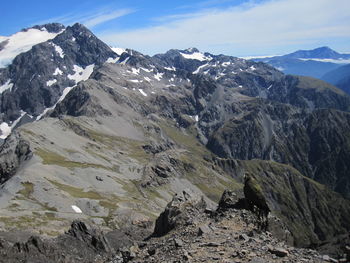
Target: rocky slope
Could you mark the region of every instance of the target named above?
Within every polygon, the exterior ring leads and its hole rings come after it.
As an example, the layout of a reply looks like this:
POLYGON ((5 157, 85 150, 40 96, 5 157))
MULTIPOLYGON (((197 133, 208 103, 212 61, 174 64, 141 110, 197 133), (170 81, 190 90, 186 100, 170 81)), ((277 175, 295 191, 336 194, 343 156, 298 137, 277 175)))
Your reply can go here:
POLYGON ((30 50, 17 56, 12 64, 0 72, 1 80, 6 83, 9 72, 15 69, 13 78, 24 73, 23 81, 28 81, 27 66, 34 72, 36 66, 28 65, 27 58, 36 57, 45 71, 34 87, 21 85, 3 92, 1 101, 9 101, 3 112, 4 121, 16 126, 21 138, 28 143, 33 156, 17 168, 16 174, 5 175, 0 193, 0 227, 5 230, 25 229, 56 237, 69 227, 72 220, 80 218, 106 229, 120 228, 131 223, 146 222, 155 219, 174 194, 186 188, 204 195, 208 204, 218 201, 224 189, 240 189, 244 171, 251 171, 261 183, 273 212, 286 222, 295 244, 301 246, 325 247, 336 252, 340 242, 348 242, 346 235, 349 231, 349 202, 330 190, 303 176, 311 177, 346 195, 349 188, 349 119, 350 97, 336 88, 323 82, 309 78, 287 76, 268 65, 222 55, 204 54, 195 49, 176 50, 150 57, 132 50, 118 50, 118 54, 96 38, 85 28, 78 24, 67 28, 53 39, 35 46, 30 50), (21 107, 20 96, 30 98, 26 104, 34 107, 21 107), (38 102, 25 94, 41 94, 38 102), (10 123, 19 113, 23 115, 21 120, 10 123), (51 81, 54 74, 56 82, 51 81), (43 99, 51 101, 45 104, 43 99))
MULTIPOLYGON (((150 224, 139 224, 108 233, 104 233, 82 222, 77 221, 73 222, 70 229, 64 234, 54 239, 44 240, 38 237, 31 237, 25 242, 17 242, 6 235, 1 241, 1 262, 16 262, 20 260, 40 262, 52 261, 57 262, 164 262, 216 262, 268 262, 339 262, 327 255, 321 255, 310 249, 297 249, 276 238, 269 232, 261 232, 255 227, 256 216, 249 211, 233 208, 236 204, 235 195, 230 192, 225 192, 220 202, 217 212, 207 209, 205 201, 201 198, 188 192, 184 191, 175 195, 157 220, 152 236, 150 224)), ((283 227, 277 218, 270 217, 270 225, 275 225, 276 229, 283 227)), ((341 259, 344 263, 350 255, 346 255, 341 259)))
POLYGON ((109 47, 97 38, 87 29, 83 26, 79 24, 65 28, 61 25, 57 24, 44 25, 46 27, 58 33, 56 37, 47 41, 34 45, 30 50, 21 53, 16 56, 11 64, 5 68, 0 69, 0 93, 1 98, 0 103, 2 137, 6 139, 8 127, 15 128, 15 123, 26 117, 33 120, 39 119, 52 107, 68 93, 70 89, 76 85, 79 81, 88 79, 94 68, 100 66, 109 59, 114 60, 118 56, 109 47))

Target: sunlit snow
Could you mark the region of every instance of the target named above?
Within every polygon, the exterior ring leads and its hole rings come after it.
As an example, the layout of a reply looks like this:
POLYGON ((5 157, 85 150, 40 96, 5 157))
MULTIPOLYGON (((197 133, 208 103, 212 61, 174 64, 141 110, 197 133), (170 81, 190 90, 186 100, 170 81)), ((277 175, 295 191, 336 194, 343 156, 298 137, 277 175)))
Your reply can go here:
POLYGON ((158 80, 159 82, 161 80, 164 74, 165 73, 158 73, 154 75, 154 78, 158 80))
POLYGON ((1 94, 8 89, 9 89, 11 90, 13 86, 13 82, 12 84, 10 78, 6 83, 1 86, 0 87, 0 94, 1 94))
POLYGON ((132 68, 132 73, 136 75, 138 75, 140 73, 140 69, 132 68))
POLYGON ((191 54, 187 54, 183 53, 180 52, 180 53, 184 58, 188 59, 192 59, 202 61, 208 61, 212 60, 212 57, 208 56, 208 57, 204 55, 205 54, 199 52, 195 52, 191 54))
POLYGON ((8 65, 12 63, 12 61, 18 54, 29 51, 34 45, 44 42, 57 36, 61 32, 57 33, 49 33, 44 27, 42 30, 36 29, 28 29, 27 31, 19 32, 4 39, 1 41, 8 41, 4 48, 0 52, 0 68, 8 65))
POLYGON ((142 90, 144 89, 138 89, 141 94, 146 97, 147 97, 147 94, 142 90))
POLYGON ((82 213, 82 211, 78 206, 74 205, 71 206, 74 211, 74 212, 78 213, 82 213))
POLYGON ((207 65, 208 67, 208 63, 203 65, 202 65, 197 68, 193 73, 194 74, 198 74, 202 68, 206 67, 207 65))
POLYGON ((56 44, 51 42, 50 44, 54 47, 56 52, 58 53, 61 58, 64 58, 65 55, 61 47, 57 45, 56 44))
POLYGON ((152 72, 153 70, 154 69, 150 70, 145 68, 140 67, 140 69, 146 72, 152 72))
POLYGON ((81 81, 84 81, 88 79, 92 73, 94 68, 94 64, 87 66, 85 69, 77 65, 73 65, 74 69, 73 69, 75 73, 72 75, 68 75, 68 78, 75 81, 77 83, 81 81))
POLYGON ((46 85, 49 87, 56 83, 58 81, 55 79, 51 80, 50 80, 46 82, 46 85))
POLYGON ((63 100, 67 95, 74 87, 68 87, 64 89, 62 94, 58 101, 51 107, 45 109, 41 114, 37 116, 36 120, 40 120, 47 112, 54 109, 59 102, 63 101, 63 100))
POLYGON ((61 75, 64 73, 58 68, 56 68, 55 72, 53 74, 54 76, 61 75))
POLYGON ((119 56, 125 52, 126 52, 126 49, 122 48, 114 47, 111 48, 113 52, 114 51, 118 56, 119 54, 119 56))
POLYGON ((108 58, 106 62, 108 63, 112 63, 113 64, 119 61, 119 57, 115 58, 109 57, 111 58, 108 58))
POLYGON ((12 130, 18 123, 26 113, 22 109, 20 112, 21 114, 19 118, 14 121, 9 127, 8 123, 4 122, 0 124, 0 133, 1 131, 0 139, 5 139, 10 135, 12 130))
POLYGON ((173 67, 169 68, 171 67, 163 67, 166 69, 170 71, 176 71, 176 69, 173 65, 173 67))

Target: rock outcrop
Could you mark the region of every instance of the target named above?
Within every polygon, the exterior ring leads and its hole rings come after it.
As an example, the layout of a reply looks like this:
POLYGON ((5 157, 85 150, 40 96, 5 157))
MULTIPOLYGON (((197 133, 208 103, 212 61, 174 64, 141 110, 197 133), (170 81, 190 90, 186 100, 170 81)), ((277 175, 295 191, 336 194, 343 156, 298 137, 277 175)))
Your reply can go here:
POLYGON ((14 132, 6 139, 0 147, 0 184, 2 184, 14 175, 23 162, 31 158, 32 154, 29 143, 25 140, 21 138, 20 133, 14 132))

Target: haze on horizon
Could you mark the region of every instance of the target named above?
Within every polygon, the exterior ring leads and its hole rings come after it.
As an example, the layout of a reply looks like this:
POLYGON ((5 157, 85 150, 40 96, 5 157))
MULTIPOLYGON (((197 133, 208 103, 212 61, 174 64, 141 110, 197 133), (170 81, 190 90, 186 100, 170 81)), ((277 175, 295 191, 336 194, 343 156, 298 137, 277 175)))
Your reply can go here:
POLYGON ((181 0, 172 2, 156 0, 150 1, 135 0, 131 3, 125 0, 117 1, 108 0, 92 1, 63 0, 54 4, 42 0, 26 1, 20 0, 15 2, 7 1, 2 4, 2 15, 0 19, 0 35, 10 35, 24 28, 39 24, 54 22, 70 25, 79 22, 85 25, 110 46, 114 46, 131 48, 150 55, 161 53, 173 48, 182 49, 193 47, 216 54, 220 53, 237 56, 253 56, 272 55, 289 53, 301 49, 311 49, 322 46, 328 46, 339 52, 350 53, 350 2, 346 0, 206 0, 181 0))

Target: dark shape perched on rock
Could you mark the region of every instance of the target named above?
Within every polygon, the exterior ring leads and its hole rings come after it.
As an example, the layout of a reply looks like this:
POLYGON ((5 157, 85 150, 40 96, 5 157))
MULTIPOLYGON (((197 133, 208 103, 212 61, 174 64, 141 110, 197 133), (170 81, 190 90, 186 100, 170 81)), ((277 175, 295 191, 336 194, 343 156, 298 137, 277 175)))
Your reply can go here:
POLYGON ((267 225, 268 215, 270 211, 265 198, 263 194, 262 190, 260 186, 254 178, 249 174, 245 174, 244 179, 244 193, 246 201, 247 208, 257 214, 261 225, 261 228, 265 230, 267 229, 267 225))

